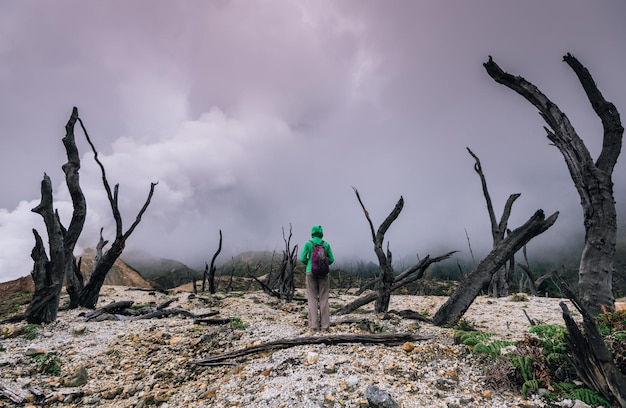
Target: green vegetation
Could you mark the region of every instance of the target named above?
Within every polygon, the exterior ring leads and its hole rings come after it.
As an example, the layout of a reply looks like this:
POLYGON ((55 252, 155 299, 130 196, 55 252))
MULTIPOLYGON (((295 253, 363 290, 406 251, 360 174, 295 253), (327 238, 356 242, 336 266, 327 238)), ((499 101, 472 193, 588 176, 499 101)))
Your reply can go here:
POLYGON ((130 309, 133 310, 138 310, 140 309, 154 306, 154 303, 149 303, 147 304, 135 304, 131 305, 130 309))
POLYGON ((21 291, 13 294, 5 298, 0 298, 0 320, 19 313, 24 309, 24 306, 29 304, 32 300, 33 292, 31 291, 21 291))
POLYGON ((612 405, 599 394, 591 389, 574 384, 570 382, 561 382, 553 384, 554 391, 546 394, 547 401, 555 402, 555 401, 564 399, 579 400, 591 406, 600 406, 609 407, 612 405))
POLYGON ((606 343, 613 356, 616 367, 626 376, 626 313, 625 309, 620 311, 610 312, 598 315, 596 318, 600 331, 604 337, 606 343))
POLYGON ((248 326, 249 325, 240 318, 236 317, 231 319, 230 324, 233 329, 240 330, 246 329, 248 326))
POLYGON ((450 326, 457 331, 472 332, 476 331, 476 325, 473 321, 462 318, 450 326))
POLYGON ((518 302, 525 302, 529 301, 528 297, 525 294, 521 293, 517 293, 511 296, 511 301, 518 302))
POLYGON ((537 378, 534 371, 533 366, 536 360, 533 356, 529 355, 522 356, 520 355, 516 355, 511 358, 511 362, 515 368, 517 368, 521 374, 523 380, 522 387, 522 394, 526 399, 528 396, 528 391, 536 391, 540 386, 540 382, 537 378))
POLYGON ((495 359, 501 354, 501 349, 513 345, 514 343, 510 341, 502 340, 494 340, 487 343, 478 343, 473 347, 472 352, 475 353, 483 353, 488 355, 495 359))
POLYGON ((37 330, 40 326, 37 324, 27 324, 25 327, 24 333, 24 337, 29 340, 31 340, 35 339, 37 334, 37 330))
POLYGON ((370 332, 380 334, 385 332, 386 331, 384 327, 381 325, 375 322, 369 326, 369 328, 370 332))
POLYGON ((495 359, 501 354, 501 349, 512 345, 515 343, 504 340, 493 339, 494 333, 484 333, 474 330, 470 331, 456 330, 455 333, 456 342, 469 346, 472 352, 476 354, 485 354, 495 359))
MULTIPOLYGON (((473 353, 486 355, 494 362, 485 371, 488 382, 505 388, 516 387, 525 398, 540 388, 551 390, 543 396, 549 401, 558 401, 564 399, 580 400, 591 406, 611 406, 598 392, 577 384, 578 379, 568 357, 569 352, 566 341, 567 329, 563 326, 554 324, 532 325, 529 335, 515 343, 491 339, 494 334, 475 331, 456 331, 455 336, 458 341, 471 347, 473 353), (512 345, 516 347, 502 356, 501 349, 512 345)), ((614 356, 616 366, 626 375, 626 342, 619 342, 613 334, 626 333, 626 315, 616 315, 612 313, 598 316, 598 321, 603 333, 611 333, 605 339, 614 356)))
POLYGON ((596 320, 598 324, 600 331, 603 335, 610 335, 618 333, 626 333, 626 311, 622 311, 608 312, 597 316, 596 320))
POLYGON ((58 356, 53 355, 49 353, 42 354, 37 354, 32 357, 39 365, 39 371, 47 374, 57 376, 61 374, 60 360, 58 356))

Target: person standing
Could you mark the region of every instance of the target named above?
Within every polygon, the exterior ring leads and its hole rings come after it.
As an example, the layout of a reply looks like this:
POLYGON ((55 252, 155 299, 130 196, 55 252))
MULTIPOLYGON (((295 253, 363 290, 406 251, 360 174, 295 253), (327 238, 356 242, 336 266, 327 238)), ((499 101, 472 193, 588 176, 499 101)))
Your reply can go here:
POLYGON ((319 274, 317 265, 313 266, 313 258, 326 257, 327 265, 334 263, 334 256, 331 247, 327 242, 323 240, 323 230, 321 225, 313 225, 311 232, 311 239, 304 244, 300 257, 300 259, 306 266, 306 292, 308 304, 308 317, 309 329, 317 332, 320 328, 325 331, 329 331, 330 321, 329 294, 330 279, 327 270, 323 273, 319 274), (323 247, 324 253, 318 252, 323 247))

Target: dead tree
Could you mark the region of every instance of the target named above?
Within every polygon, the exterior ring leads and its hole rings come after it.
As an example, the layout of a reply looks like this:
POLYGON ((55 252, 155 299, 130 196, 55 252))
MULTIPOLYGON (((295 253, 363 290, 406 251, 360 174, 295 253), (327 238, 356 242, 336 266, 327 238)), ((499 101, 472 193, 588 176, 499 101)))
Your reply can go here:
MULTIPOLYGON (((491 198, 489 193, 485 176, 482 170, 480 159, 467 147, 466 149, 475 160, 474 169, 481 179, 482 188, 490 220, 493 243, 493 247, 503 240, 507 231, 507 226, 513 203, 521 194, 518 193, 510 195, 505 204, 504 210, 499 222, 497 221, 491 198)), ((508 263, 508 268, 506 264, 494 274, 491 284, 491 290, 493 297, 503 297, 509 295, 509 277, 512 275, 515 263, 512 258, 508 263)))
POLYGON ((146 200, 139 212, 135 220, 128 230, 124 233, 121 214, 118 205, 118 200, 119 184, 116 184, 112 192, 106 176, 105 169, 98 157, 98 153, 88 134, 82 120, 78 118, 84 133, 91 148, 94 154, 94 159, 101 169, 102 179, 111 208, 116 225, 116 229, 115 238, 109 249, 103 253, 103 248, 108 242, 103 239, 102 228, 100 232, 100 239, 96 249, 96 258, 91 272, 88 277, 87 282, 83 285, 82 280, 78 279, 74 276, 74 281, 69 284, 76 285, 78 289, 76 296, 70 293, 71 301, 71 305, 95 309, 99 296, 100 290, 108 273, 115 262, 123 252, 127 240, 140 222, 142 217, 149 205, 157 183, 151 183, 150 189, 146 200))
POLYGON ((209 286, 209 291, 212 295, 216 293, 215 278, 216 267, 215 266, 215 261, 217 257, 221 251, 222 247, 222 232, 220 228, 219 233, 219 243, 218 248, 214 254, 211 261, 210 268, 205 263, 205 269, 203 277, 202 290, 204 293, 206 285, 206 281, 208 280, 209 286))
POLYGON ((377 285, 377 295, 375 305, 376 312, 385 312, 388 310, 391 293, 391 288, 394 282, 394 273, 392 265, 392 254, 387 244, 387 252, 383 251, 383 246, 384 236, 390 226, 397 218, 402 210, 404 203, 403 197, 401 196, 393 210, 387 217, 375 233, 374 227, 368 212, 363 203, 357 189, 353 187, 355 193, 370 227, 372 238, 374 245, 374 250, 377 256, 380 267, 381 274, 381 278, 377 285))
POLYGON ((227 287, 225 288, 225 292, 228 293, 232 288, 233 278, 235 270, 235 262, 234 257, 231 256, 231 270, 227 287))
POLYGON ((562 153, 577 191, 580 197, 584 215, 585 243, 580 262, 578 286, 582 302, 594 316, 602 312, 602 305, 613 311, 614 303, 612 288, 612 279, 617 227, 615 202, 613 190, 612 174, 621 149, 624 129, 621 123, 619 113, 613 104, 604 98, 588 70, 573 56, 569 53, 562 58, 576 74, 595 112, 601 120, 604 132, 602 149, 595 163, 585 145, 564 113, 534 85, 520 76, 514 76, 503 71, 491 58, 484 65, 487 72, 495 81, 515 91, 536 107, 548 126, 544 127, 548 138, 562 153))
POLYGON ((515 253, 536 236, 542 233, 554 224, 558 216, 558 211, 546 219, 542 210, 538 210, 524 225, 512 231, 502 240, 494 248, 478 265, 438 310, 433 318, 433 323, 438 326, 449 324, 458 321, 471 305, 483 287, 491 281, 493 274, 501 268, 511 257, 515 253))
POLYGON ((284 228, 282 229, 283 239, 285 244, 285 248, 283 251, 283 255, 277 276, 274 282, 269 286, 272 288, 278 288, 278 292, 281 300, 285 300, 289 303, 293 298, 295 291, 294 272, 297 261, 297 256, 298 244, 291 249, 290 241, 292 237, 292 226, 290 225, 289 235, 286 239, 284 228))
POLYGON ((607 347, 601 334, 595 319, 565 282, 560 279, 557 274, 553 273, 554 278, 559 281, 566 294, 583 318, 582 325, 584 329, 583 334, 569 312, 567 305, 563 302, 558 303, 563 312, 563 316, 569 335, 564 338, 572 355, 570 359, 578 375, 587 386, 601 394, 604 398, 617 406, 626 408, 626 379, 615 364, 613 356, 607 347))
POLYGON ((525 265, 520 263, 517 264, 522 268, 524 273, 520 279, 519 288, 519 292, 525 291, 527 285, 532 295, 535 296, 538 294, 537 289, 538 286, 535 281, 534 275, 530 267, 527 254, 527 249, 525 245, 522 249, 523 256, 526 263, 525 265))
MULTIPOLYGON (((73 275, 77 269, 73 252, 76 243, 82 231, 86 216, 86 205, 84 196, 80 187, 79 178, 80 160, 74 137, 75 122, 79 120, 78 111, 74 106, 69 120, 65 126, 66 132, 63 142, 65 147, 68 160, 62 167, 73 204, 73 212, 69 227, 65 229, 61 223, 59 215, 53 208, 52 186, 50 178, 45 173, 41 185, 41 200, 39 205, 32 210, 43 217, 48 236, 50 255, 50 259, 47 257, 43 242, 37 231, 33 229, 36 243, 31 255, 34 262, 32 274, 35 285, 35 291, 31 302, 25 314, 27 321, 31 323, 49 323, 56 320, 59 304, 61 289, 65 278, 73 275)), ((68 284, 67 289, 70 294, 75 292, 75 288, 68 284)))
MULTIPOLYGON (((433 264, 447 259, 457 251, 453 251, 443 255, 433 258, 428 255, 417 264, 410 267, 405 270, 398 275, 394 277, 394 281, 390 289, 390 293, 398 289, 423 277, 427 269, 433 264)), ((341 315, 350 313, 362 306, 378 299, 378 293, 371 293, 357 299, 335 312, 335 314, 341 315)))

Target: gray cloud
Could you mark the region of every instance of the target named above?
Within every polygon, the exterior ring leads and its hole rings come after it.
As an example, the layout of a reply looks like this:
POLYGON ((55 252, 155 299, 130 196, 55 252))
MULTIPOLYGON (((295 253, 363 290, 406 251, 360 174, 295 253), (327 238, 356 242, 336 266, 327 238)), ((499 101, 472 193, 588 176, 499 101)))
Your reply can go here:
MULTIPOLYGON (((406 201, 404 210, 387 235, 396 258, 449 250, 467 251, 466 229, 476 254, 481 257, 490 247, 488 217, 468 146, 481 157, 497 213, 511 193, 522 193, 514 208, 510 226, 519 226, 537 209, 562 212, 557 224, 529 246, 530 253, 560 250, 582 235, 582 209, 560 153, 547 143, 541 118, 529 104, 488 77, 482 66, 490 54, 507 71, 533 82, 567 114, 595 157, 601 148, 601 126, 573 72, 560 59, 570 51, 589 68, 605 96, 624 114, 626 95, 622 69, 626 62, 622 41, 626 31, 618 16, 624 16, 625 5, 605 2, 601 6, 581 1, 530 2, 458 1, 444 3, 361 1, 330 2, 152 1, 88 3, 64 0, 51 4, 26 1, 0 4, 0 111, 2 194, 0 201, 0 282, 28 274, 31 267, 32 227, 44 231, 40 217, 29 210, 37 204, 42 173, 50 174, 55 184, 56 206, 67 221, 71 210, 60 166, 66 161, 61 140, 72 105, 77 105, 106 167, 110 182, 120 184, 120 203, 127 229, 145 200, 151 181, 159 181, 153 202, 127 246, 197 265, 209 259, 216 247, 219 228, 224 232, 225 256, 245 249, 282 249, 281 229, 293 225, 295 242, 307 240, 311 224, 321 223, 339 259, 348 262, 356 257, 373 260, 368 227, 351 187, 357 186, 375 223, 380 224, 402 194, 406 201)), ((82 160, 81 181, 90 209, 80 248, 95 246, 101 226, 111 238, 114 228, 99 173, 86 142, 78 137, 82 160)), ((620 160, 613 176, 620 217, 625 212, 624 163, 620 160)))

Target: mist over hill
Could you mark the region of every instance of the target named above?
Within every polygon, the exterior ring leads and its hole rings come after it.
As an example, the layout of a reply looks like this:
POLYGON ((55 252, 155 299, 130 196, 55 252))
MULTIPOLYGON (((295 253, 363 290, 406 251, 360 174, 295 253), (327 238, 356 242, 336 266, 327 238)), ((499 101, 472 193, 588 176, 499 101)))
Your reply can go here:
MULTIPOLYGON (((180 286, 195 280, 201 283, 205 266, 193 268, 178 260, 163 258, 141 251, 127 251, 120 256, 123 264, 142 277, 155 288, 168 289, 180 286)), ((574 243, 572 237, 564 237, 562 246, 547 252, 536 248, 529 248, 524 256, 524 251, 517 252, 515 261, 530 267, 537 278, 552 271, 556 271, 575 288, 577 284, 577 274, 583 242, 577 239, 574 243)), ((245 251, 233 256, 218 256, 216 260, 216 279, 223 279, 230 276, 243 277, 250 275, 258 277, 275 273, 279 270, 283 256, 282 252, 270 251, 245 251)), ((487 254, 471 252, 469 248, 462 248, 449 259, 432 266, 425 276, 426 278, 444 280, 462 280, 463 276, 469 274, 474 268, 487 254)), ((626 296, 626 234, 621 229, 616 247, 614 282, 613 288, 616 297, 626 296)), ((360 259, 339 260, 332 266, 335 270, 352 275, 371 278, 380 271, 377 263, 360 259)), ((397 273, 415 264, 426 255, 439 256, 451 248, 437 252, 409 255, 394 260, 394 268, 397 273)), ((121 282, 120 272, 111 274, 110 282, 121 282)), ((296 274, 303 273, 303 265, 298 261, 296 265, 296 274)), ((549 292, 557 288, 547 288, 549 292)), ((515 273, 521 274, 519 270, 515 273)))
POLYGON ((121 257, 126 263, 141 273, 141 275, 153 285, 156 289, 167 289, 179 286, 197 279, 202 279, 202 272, 193 269, 181 262, 175 260, 156 257, 141 251, 128 251, 128 253, 124 253, 121 257))

